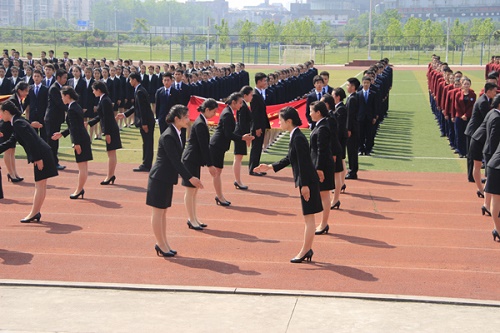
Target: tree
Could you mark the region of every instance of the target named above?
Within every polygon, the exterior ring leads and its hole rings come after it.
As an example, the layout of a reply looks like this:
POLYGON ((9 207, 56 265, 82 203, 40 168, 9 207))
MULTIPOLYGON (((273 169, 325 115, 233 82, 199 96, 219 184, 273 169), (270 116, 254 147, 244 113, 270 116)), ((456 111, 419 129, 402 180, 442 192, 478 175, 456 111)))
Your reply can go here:
POLYGON ((323 20, 319 26, 317 34, 318 35, 317 40, 318 43, 323 45, 328 44, 332 41, 332 30, 330 26, 324 21, 323 20))
POLYGON ((433 22, 429 19, 422 23, 421 38, 421 46, 432 49, 437 45, 442 44, 444 36, 443 28, 441 24, 437 22, 433 22))
POLYGON ((240 26, 238 30, 239 42, 243 45, 249 44, 252 40, 253 36, 253 31, 255 31, 256 24, 251 22, 247 20, 243 21, 239 20, 240 24, 240 26))
POLYGON ((229 29, 228 22, 224 19, 222 19, 220 25, 215 24, 215 29, 217 33, 221 47, 224 49, 229 41, 229 29))
POLYGON ((410 17, 404 26, 403 31, 404 41, 407 46, 411 48, 414 48, 419 46, 420 35, 421 31, 422 21, 420 18, 410 17))
POLYGON ((279 29, 279 25, 275 24, 274 21, 265 19, 260 26, 258 26, 255 33, 257 38, 258 42, 262 44, 274 43, 278 41, 279 37, 280 30, 279 29))
POLYGON ((467 29, 466 25, 461 23, 459 19, 457 18, 453 23, 451 27, 450 28, 450 43, 453 47, 455 49, 464 44, 466 35, 466 31, 467 29))
POLYGON ((388 44, 394 48, 395 46, 400 45, 403 35, 402 25, 400 21, 394 18, 391 18, 386 30, 388 44))

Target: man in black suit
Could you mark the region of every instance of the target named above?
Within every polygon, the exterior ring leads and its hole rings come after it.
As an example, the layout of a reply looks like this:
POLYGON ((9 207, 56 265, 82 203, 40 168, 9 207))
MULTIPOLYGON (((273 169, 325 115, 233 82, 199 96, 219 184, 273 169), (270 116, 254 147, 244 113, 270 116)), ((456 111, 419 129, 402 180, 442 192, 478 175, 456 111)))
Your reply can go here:
POLYGON ((160 133, 163 133, 167 129, 168 125, 166 122, 166 117, 171 108, 175 105, 180 103, 179 100, 179 91, 172 87, 172 74, 169 72, 164 74, 162 79, 163 87, 157 89, 155 96, 155 105, 156 109, 155 112, 158 122, 160 129, 160 133))
POLYGON ((254 92, 254 96, 251 103, 252 117, 252 134, 255 138, 252 142, 249 163, 249 175, 262 176, 266 173, 257 173, 252 170, 260 165, 260 159, 262 151, 265 134, 267 129, 270 129, 270 124, 266 109, 266 103, 265 103, 267 83, 267 75, 261 72, 255 73, 255 80, 256 86, 254 92))
POLYGON ((246 71, 245 70, 245 65, 241 62, 236 65, 236 72, 240 74, 239 75, 240 88, 244 86, 246 86, 250 85, 249 73, 246 71))
POLYGON ((28 120, 32 125, 43 140, 47 142, 47 135, 46 131, 44 127, 45 123, 44 119, 48 104, 48 95, 49 89, 42 84, 42 73, 38 70, 33 71, 33 76, 34 84, 30 88, 26 103, 27 107, 26 111, 28 120))
POLYGON ((318 75, 316 75, 313 79, 313 84, 315 88, 307 97, 306 104, 306 117, 308 121, 310 130, 311 129, 313 129, 315 125, 310 115, 310 106, 313 102, 318 101, 320 101, 322 96, 323 96, 323 91, 324 81, 322 77, 318 75))
POLYGON ((329 85, 329 72, 325 71, 321 71, 320 75, 323 79, 324 83, 323 90, 323 95, 327 93, 331 95, 332 95, 334 88, 330 86, 329 85))
POLYGON ((370 76, 364 76, 362 80, 362 89, 357 92, 359 107, 357 117, 360 130, 360 142, 359 155, 365 155, 370 156, 373 145, 373 132, 377 119, 377 115, 375 102, 376 98, 375 93, 370 90, 371 80, 370 76))
POLYGON ((135 126, 139 128, 143 142, 143 153, 142 164, 137 168, 132 170, 136 172, 149 172, 152 166, 153 158, 154 132, 155 121, 149 100, 147 91, 141 84, 141 75, 138 73, 133 73, 129 75, 130 85, 135 89, 134 96, 134 105, 124 113, 120 113, 117 115, 117 119, 122 119, 135 113, 134 120, 135 126))
POLYGON ((346 102, 346 107, 348 112, 347 125, 346 123, 348 133, 347 150, 349 166, 349 170, 345 178, 348 179, 357 179, 357 173, 359 168, 358 163, 359 139, 359 125, 357 121, 357 116, 359 108, 358 104, 357 91, 360 84, 359 80, 356 78, 348 78, 346 88, 349 95, 346 102))
POLYGON ((8 78, 6 76, 6 71, 4 67, 2 66, 0 66, 0 95, 8 95, 12 94, 12 89, 13 89, 12 85, 12 81, 8 78))
POLYGON ((58 63, 58 59, 54 57, 54 52, 53 50, 49 50, 49 59, 48 57, 49 62, 53 64, 57 64, 58 63))
POLYGON ((49 88, 56 81, 54 77, 55 68, 53 64, 47 64, 44 69, 45 71, 45 78, 42 82, 42 84, 49 88))
POLYGON ((190 98, 190 87, 182 81, 183 74, 183 70, 179 69, 177 69, 174 74, 174 80, 173 84, 175 89, 179 92, 179 99, 178 103, 187 106, 189 102, 190 98))
POLYGON ((60 68, 56 73, 55 83, 50 86, 48 94, 48 102, 44 120, 45 122, 45 127, 47 138, 47 142, 52 150, 57 167, 58 170, 63 170, 66 166, 61 166, 57 155, 59 146, 59 141, 50 139, 55 132, 60 132, 61 125, 65 120, 65 113, 68 107, 63 103, 60 91, 62 87, 66 84, 67 78, 67 72, 60 68))
POLYGON ((35 65, 32 52, 27 52, 26 57, 27 55, 27 61, 28 65, 34 68, 34 64, 35 65))
MULTIPOLYGON (((467 142, 466 144, 467 150, 469 149, 471 138, 474 133, 484 120, 484 119, 491 108, 491 100, 495 97, 497 90, 497 85, 493 83, 486 83, 484 87, 484 94, 477 99, 474 105, 471 118, 465 130, 465 133, 467 142)), ((471 155, 470 157, 468 153, 467 160, 467 166, 468 182, 474 182, 473 171, 474 162, 471 155)))

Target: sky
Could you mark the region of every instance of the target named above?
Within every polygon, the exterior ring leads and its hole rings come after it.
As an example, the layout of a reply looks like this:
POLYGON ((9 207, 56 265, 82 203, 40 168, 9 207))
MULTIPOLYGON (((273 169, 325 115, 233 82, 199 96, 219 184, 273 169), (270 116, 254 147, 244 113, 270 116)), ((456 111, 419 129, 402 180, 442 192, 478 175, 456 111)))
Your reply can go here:
MULTIPOLYGON (((264 2, 264 0, 225 0, 228 1, 230 9, 231 8, 242 8, 245 6, 250 6, 248 5, 254 6, 260 4, 264 2)), ((281 3, 287 8, 289 8, 289 3, 292 2, 291 0, 270 0, 270 4, 277 3, 281 3)))

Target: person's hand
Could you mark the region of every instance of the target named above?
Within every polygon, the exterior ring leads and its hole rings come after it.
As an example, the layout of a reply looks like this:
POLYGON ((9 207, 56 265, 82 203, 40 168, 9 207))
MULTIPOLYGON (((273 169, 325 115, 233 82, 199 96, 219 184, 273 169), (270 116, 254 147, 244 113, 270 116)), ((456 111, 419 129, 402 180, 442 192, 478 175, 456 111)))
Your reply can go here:
POLYGON ((461 118, 462 120, 467 121, 467 116, 465 115, 464 114, 461 118))
POLYGON ((31 123, 31 127, 38 129, 43 127, 43 126, 40 122, 36 121, 35 121, 31 123))
POLYGON ((213 166, 209 166, 211 167, 208 167, 209 172, 212 177, 216 177, 217 175, 217 169, 213 166))
POLYGON ((88 122, 86 121, 84 121, 84 127, 87 127, 88 126, 88 122))
POLYGON ((148 125, 143 125, 142 128, 145 133, 148 133, 148 125))
POLYGON ((353 132, 348 130, 347 134, 348 138, 350 138, 352 134, 352 133, 353 132))
POLYGON ((35 161, 34 164, 38 169, 39 171, 43 170, 44 164, 43 165, 43 160, 37 160, 39 161, 35 161))
POLYGON ((374 125, 376 123, 377 119, 375 118, 372 119, 372 124, 374 125))
POLYGON ((120 106, 121 102, 121 100, 118 100, 117 103, 118 106, 120 106))
POLYGON ((79 145, 74 145, 74 149, 78 156, 79 155, 80 155, 82 151, 81 146, 79 145))
POLYGON ((253 140, 254 140, 255 137, 248 133, 242 136, 242 140, 247 141, 247 143, 253 140))
POLYGON ((97 108, 99 107, 95 106, 94 107, 94 112, 97 112, 97 108))
POLYGON ((3 137, 3 133, 1 131, 0 134, 0 138, 3 137))
POLYGON ((259 129, 255 131, 257 137, 260 137, 262 134, 262 129, 259 129))
POLYGON ((333 156, 333 160, 335 164, 336 162, 336 156, 333 156))
POLYGON ((62 136, 63 135, 59 132, 57 132, 53 134, 51 138, 51 139, 55 141, 55 140, 59 140, 62 136))
POLYGON ((189 180, 192 185, 199 189, 203 189, 203 186, 199 178, 195 177, 191 177, 189 180))
POLYGON ((122 113, 118 113, 115 117, 115 119, 120 120, 125 118, 125 115, 122 113))
POLYGON ((106 143, 109 144, 111 144, 111 137, 108 133, 108 135, 105 135, 106 139, 106 143))
POLYGON ((445 120, 449 120, 449 116, 445 116, 445 120))
POLYGON ((443 115, 445 115, 446 111, 444 110, 442 110, 443 115))
POLYGON ((308 202, 310 198, 310 190, 308 186, 304 186, 301 188, 301 192, 302 196, 306 202, 308 202))
POLYGON ((323 182, 325 178, 324 176, 324 172, 321 170, 317 170, 317 172, 319 179, 321 183, 323 182))
POLYGON ((253 172, 258 173, 265 172, 272 168, 272 166, 267 164, 260 164, 259 166, 254 168, 253 171, 253 172))
POLYGON ((451 119, 453 123, 455 122, 456 118, 453 118, 451 119))

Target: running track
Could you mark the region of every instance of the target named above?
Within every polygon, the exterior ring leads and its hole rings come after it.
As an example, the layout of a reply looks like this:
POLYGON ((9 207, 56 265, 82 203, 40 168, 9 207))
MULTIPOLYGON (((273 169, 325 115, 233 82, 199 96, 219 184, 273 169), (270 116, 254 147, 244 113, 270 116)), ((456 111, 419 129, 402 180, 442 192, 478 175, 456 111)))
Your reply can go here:
POLYGON ((464 175, 436 173, 404 173, 365 171, 359 173, 361 180, 347 182, 347 193, 341 195, 341 211, 333 211, 330 217, 330 234, 315 237, 313 263, 293 264, 288 262, 300 249, 304 226, 299 205, 298 190, 294 188, 290 168, 264 177, 244 176, 243 181, 250 186, 250 191, 239 191, 230 186, 233 180, 231 166, 224 168, 223 178, 226 197, 234 204, 229 208, 216 206, 210 177, 205 169, 202 173, 205 188, 199 194, 199 216, 209 227, 201 232, 187 229, 182 189, 180 185, 175 188, 173 207, 167 212, 170 245, 180 253, 174 258, 164 259, 156 256, 150 222, 150 208, 144 204, 147 173, 132 173, 133 164, 118 165, 116 185, 107 187, 98 185, 104 177, 106 165, 102 163, 90 163, 90 172, 84 200, 69 200, 76 183, 77 169, 75 163, 66 163, 68 169, 49 181, 48 195, 42 211, 42 223, 22 224, 18 221, 29 212, 34 185, 31 167, 20 160, 17 167, 26 180, 19 184, 3 183, 6 199, 0 200, 0 279, 39 280, 278 289, 450 297, 491 300, 500 300, 500 244, 492 242, 492 220, 480 215, 481 201, 476 197, 473 185, 466 182, 464 175))

